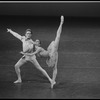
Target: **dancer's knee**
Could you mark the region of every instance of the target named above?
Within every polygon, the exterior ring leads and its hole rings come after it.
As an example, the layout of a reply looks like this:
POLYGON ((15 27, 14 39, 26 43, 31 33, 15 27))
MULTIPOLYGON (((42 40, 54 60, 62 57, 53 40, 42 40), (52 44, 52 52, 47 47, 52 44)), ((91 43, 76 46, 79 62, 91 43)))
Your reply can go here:
POLYGON ((14 69, 19 69, 20 66, 16 64, 14 67, 16 68, 14 69))
POLYGON ((56 74, 57 72, 57 68, 54 67, 53 69, 55 72, 56 74))

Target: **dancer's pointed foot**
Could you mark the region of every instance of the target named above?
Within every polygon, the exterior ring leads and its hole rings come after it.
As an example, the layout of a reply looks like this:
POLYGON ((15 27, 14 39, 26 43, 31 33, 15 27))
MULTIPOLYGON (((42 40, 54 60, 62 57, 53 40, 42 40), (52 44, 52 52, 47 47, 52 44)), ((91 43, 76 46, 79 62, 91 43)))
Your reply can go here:
POLYGON ((51 88, 53 88, 53 87, 56 83, 53 79, 51 83, 51 88))
POLYGON ((63 25, 64 21, 64 16, 62 14, 61 18, 61 22, 63 25))
POLYGON ((21 83, 22 81, 23 80, 19 79, 14 82, 15 83, 21 83))

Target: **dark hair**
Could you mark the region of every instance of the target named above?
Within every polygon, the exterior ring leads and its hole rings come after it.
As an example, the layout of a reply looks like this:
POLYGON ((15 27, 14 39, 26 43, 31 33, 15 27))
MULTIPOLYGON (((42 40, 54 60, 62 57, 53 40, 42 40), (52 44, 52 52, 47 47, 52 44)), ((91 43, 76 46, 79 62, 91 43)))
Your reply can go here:
POLYGON ((32 35, 32 30, 30 29, 26 29, 26 31, 24 32, 30 31, 32 35))
POLYGON ((41 41, 39 39, 39 41, 41 45, 41 41))
POLYGON ((39 39, 35 39, 39 41, 39 44, 41 44, 41 41, 39 39))

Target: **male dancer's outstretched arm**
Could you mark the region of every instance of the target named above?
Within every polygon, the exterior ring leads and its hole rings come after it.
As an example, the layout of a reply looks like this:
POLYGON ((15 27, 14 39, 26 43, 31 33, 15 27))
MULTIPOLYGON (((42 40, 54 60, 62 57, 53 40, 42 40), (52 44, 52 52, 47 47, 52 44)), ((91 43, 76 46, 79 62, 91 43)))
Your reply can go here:
POLYGON ((9 32, 14 36, 20 40, 21 40, 22 36, 15 32, 10 29, 7 28, 7 32, 9 32))

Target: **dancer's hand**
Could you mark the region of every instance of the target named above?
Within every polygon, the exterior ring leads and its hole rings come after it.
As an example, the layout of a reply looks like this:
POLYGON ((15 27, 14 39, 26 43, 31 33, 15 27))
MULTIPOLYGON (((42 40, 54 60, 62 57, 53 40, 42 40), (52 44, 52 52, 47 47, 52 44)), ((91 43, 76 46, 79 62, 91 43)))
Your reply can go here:
POLYGON ((10 32, 11 30, 12 29, 8 29, 7 27, 7 32, 10 32))
POLYGON ((24 51, 19 52, 24 55, 28 55, 29 54, 22 52, 24 51))
POLYGON ((22 54, 26 54, 25 53, 21 51, 20 53, 22 54))
POLYGON ((61 18, 61 22, 63 25, 64 21, 64 16, 62 14, 61 18))

